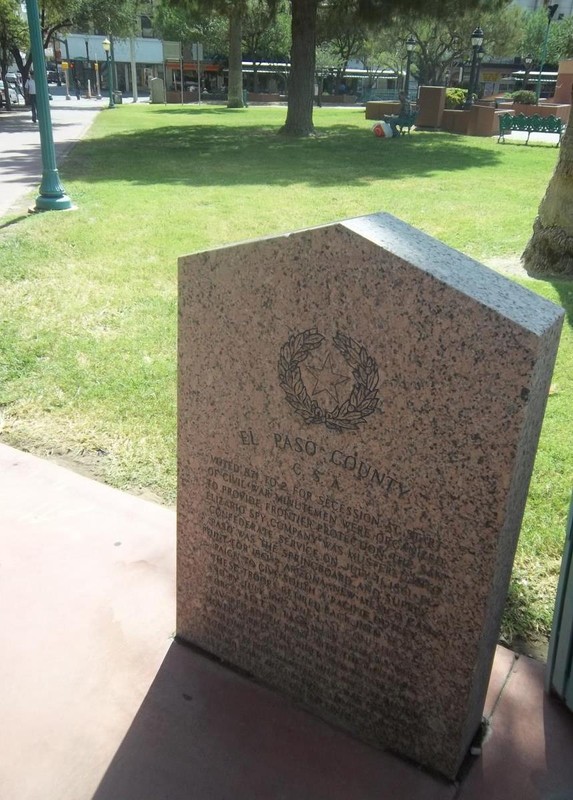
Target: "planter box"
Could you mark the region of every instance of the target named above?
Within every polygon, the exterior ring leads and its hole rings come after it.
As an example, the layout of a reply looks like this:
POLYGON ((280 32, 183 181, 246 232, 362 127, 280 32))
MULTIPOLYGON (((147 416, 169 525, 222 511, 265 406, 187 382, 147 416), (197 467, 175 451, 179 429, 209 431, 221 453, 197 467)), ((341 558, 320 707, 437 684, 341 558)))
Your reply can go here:
POLYGON ((425 127, 437 129, 441 128, 443 113, 445 109, 445 100, 446 92, 445 87, 423 86, 419 88, 417 128, 423 128, 425 127))
POLYGON ((466 135, 490 137, 499 135, 499 117, 508 112, 504 110, 496 110, 493 106, 476 103, 468 110, 460 110, 445 109, 443 113, 441 129, 449 132, 466 135))
POLYGON ((569 118, 571 105, 565 104, 559 104, 541 103, 537 105, 522 104, 514 103, 512 107, 515 114, 523 114, 526 116, 538 115, 544 117, 551 116, 555 116, 561 119, 566 123, 569 118))
POLYGON ((248 92, 248 103, 276 103, 280 102, 281 97, 279 93, 262 93, 248 92))
POLYGON ((324 95, 324 93, 321 97, 321 101, 322 105, 352 105, 356 103, 356 96, 344 94, 345 95, 324 95))
MULTIPOLYGON (((169 104, 180 104, 182 101, 182 96, 180 91, 166 91, 166 102, 169 104)), ((183 91, 183 103, 190 103, 197 102, 198 96, 197 91, 183 91)))
POLYGON ((448 132, 466 135, 468 134, 470 119, 470 111, 459 109, 444 109, 441 121, 441 129, 448 132))
POLYGON ((399 113, 400 103, 391 101, 369 101, 366 103, 365 118, 368 120, 381 120, 386 115, 395 115, 399 113))

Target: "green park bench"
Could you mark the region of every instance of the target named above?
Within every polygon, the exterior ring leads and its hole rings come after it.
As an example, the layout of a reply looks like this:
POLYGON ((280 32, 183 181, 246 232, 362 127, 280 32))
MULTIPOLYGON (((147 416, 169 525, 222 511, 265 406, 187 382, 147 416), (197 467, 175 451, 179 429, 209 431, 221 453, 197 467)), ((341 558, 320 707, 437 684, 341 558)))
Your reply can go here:
POLYGON ((409 134, 411 129, 415 124, 417 116, 417 110, 407 115, 399 116, 395 123, 396 127, 399 131, 401 135, 409 134))
POLYGON ((527 133, 526 145, 528 143, 531 133, 553 133, 558 135, 558 141, 556 147, 560 145, 563 127, 563 122, 560 118, 553 116, 543 117, 539 115, 527 116, 523 114, 514 115, 508 114, 502 114, 499 119, 499 132, 498 143, 501 141, 505 142, 505 135, 514 131, 527 133))

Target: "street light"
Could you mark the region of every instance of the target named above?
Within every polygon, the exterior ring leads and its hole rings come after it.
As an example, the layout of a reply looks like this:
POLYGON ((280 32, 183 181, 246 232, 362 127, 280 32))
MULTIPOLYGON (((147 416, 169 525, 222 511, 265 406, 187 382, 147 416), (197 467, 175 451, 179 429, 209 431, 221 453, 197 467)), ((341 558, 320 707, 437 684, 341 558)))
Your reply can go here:
POLYGON ((473 90, 472 94, 478 94, 479 80, 479 76, 481 64, 485 54, 485 51, 482 45, 480 45, 477 51, 476 60, 477 60, 475 77, 473 90))
POLYGON ((113 65, 110 59, 111 44, 110 39, 106 37, 102 43, 102 45, 106 55, 107 68, 108 72, 109 92, 109 103, 108 107, 111 109, 115 108, 114 95, 113 69, 113 65))
POLYGON ((66 53, 66 57, 65 61, 66 65, 65 69, 62 67, 64 74, 66 94, 66 99, 68 102, 71 98, 69 90, 69 75, 68 73, 70 60, 69 53, 69 48, 67 38, 66 40, 62 40, 54 36, 54 41, 58 42, 60 45, 63 43, 65 47, 66 53))
POLYGON ((89 41, 86 37, 85 41, 86 55, 86 68, 88 77, 87 82, 87 95, 88 99, 91 99, 91 71, 89 49, 89 41))
POLYGON ((407 56, 406 71, 404 83, 404 90, 407 97, 409 94, 410 71, 411 65, 412 55, 415 47, 417 43, 417 41, 413 34, 411 34, 406 41, 405 45, 407 52, 407 56))
POLYGON ((68 210, 72 208, 72 201, 66 194, 60 180, 56 161, 50 110, 48 86, 43 44, 37 0, 26 0, 26 7, 32 57, 35 72, 36 96, 42 163, 42 178, 38 196, 35 201, 34 211, 54 210, 68 210))
POLYGON ((478 51, 484 40, 484 33, 480 26, 473 30, 471 37, 471 42, 473 50, 470 74, 469 85, 466 98, 464 105, 464 109, 470 109, 473 103, 473 96, 472 96, 476 73, 476 67, 478 59, 478 51))
POLYGON ((533 61, 531 54, 526 54, 528 55, 524 58, 525 70, 525 74, 522 88, 525 90, 527 89, 527 86, 529 75, 533 61))
POLYGON ((99 65, 99 61, 96 59, 94 63, 95 74, 96 78, 96 99, 101 100, 101 88, 100 84, 99 65))
POLYGON ((547 23, 541 54, 538 77, 536 89, 536 94, 537 102, 539 102, 541 91, 541 77, 547 54, 549 32, 551 23, 558 8, 558 4, 551 5, 548 5, 546 9, 547 13, 547 23))

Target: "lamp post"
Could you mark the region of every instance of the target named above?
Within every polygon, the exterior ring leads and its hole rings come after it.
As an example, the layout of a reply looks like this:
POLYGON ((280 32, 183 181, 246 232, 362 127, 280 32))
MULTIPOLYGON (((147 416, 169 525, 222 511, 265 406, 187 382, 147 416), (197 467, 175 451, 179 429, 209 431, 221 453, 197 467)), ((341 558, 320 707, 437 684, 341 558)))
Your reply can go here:
POLYGON ((525 69, 525 73, 523 85, 523 89, 526 90, 528 81, 529 75, 533 61, 531 54, 529 54, 524 58, 525 69))
POLYGON ((62 62, 62 67, 64 74, 66 94, 66 100, 68 101, 71 99, 69 89, 69 75, 68 73, 70 60, 69 55, 69 48, 67 38, 66 40, 62 40, 54 36, 54 41, 58 42, 60 45, 63 43, 65 47, 66 53, 66 58, 64 62, 62 62), (65 62, 66 66, 66 67, 63 66, 65 62))
POLYGON ((47 76, 37 0, 26 0, 26 7, 30 37, 31 52, 35 71, 36 97, 42 161, 42 178, 38 197, 36 198, 34 210, 38 211, 53 210, 67 210, 72 208, 72 201, 66 194, 60 180, 56 162, 50 111, 47 76))
POLYGON ((87 95, 88 99, 91 99, 91 70, 89 50, 89 40, 85 38, 86 58, 86 63, 87 77, 88 75, 87 82, 87 95))
POLYGON ((476 58, 476 68, 475 72, 474 85, 472 94, 478 95, 479 79, 479 75, 482 61, 485 54, 485 50, 481 44, 478 48, 476 58))
POLYGON ((109 103, 108 108, 112 109, 115 108, 114 95, 113 66, 110 56, 111 44, 110 39, 106 37, 103 42, 102 45, 106 55, 109 89, 109 103))
POLYGON ((95 60, 94 65, 96 80, 96 99, 101 100, 101 90, 100 81, 99 68, 99 64, 98 60, 95 60))
POLYGON ((558 4, 555 4, 546 6, 547 16, 547 24, 541 53, 538 77, 536 88, 536 94, 537 102, 539 102, 541 91, 541 77, 547 54, 549 32, 551 23, 558 8, 558 4))
POLYGON ((473 50, 468 91, 464 105, 464 109, 470 109, 473 103, 473 98, 472 94, 475 81, 476 70, 476 66, 478 59, 478 51, 483 43, 484 37, 484 33, 480 26, 473 30, 471 37, 471 42, 473 50))
POLYGON ((408 98, 409 93, 410 71, 413 52, 416 45, 417 41, 412 33, 408 38, 405 43, 407 54, 406 71, 404 83, 404 90, 408 98))

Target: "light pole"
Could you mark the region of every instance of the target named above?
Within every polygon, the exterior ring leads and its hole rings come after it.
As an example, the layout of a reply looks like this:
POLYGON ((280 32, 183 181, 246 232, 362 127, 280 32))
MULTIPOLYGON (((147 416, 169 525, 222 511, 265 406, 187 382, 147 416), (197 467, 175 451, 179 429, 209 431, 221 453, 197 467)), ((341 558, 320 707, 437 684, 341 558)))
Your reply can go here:
POLYGON ((64 44, 66 52, 66 56, 65 61, 62 61, 62 67, 64 73, 66 93, 66 100, 71 100, 69 89, 69 74, 68 74, 70 58, 69 57, 69 48, 67 38, 66 40, 62 40, 54 36, 54 40, 60 44, 64 44), (66 65, 66 67, 63 66, 64 62, 66 65))
POLYGON ((412 56, 415 47, 417 42, 416 38, 411 34, 408 38, 405 43, 407 54, 406 71, 404 83, 404 90, 408 98, 409 92, 410 72, 412 56))
POLYGON ((26 0, 26 7, 30 37, 31 52, 35 71, 36 97, 42 161, 42 178, 38 197, 36 198, 34 211, 54 210, 67 210, 72 208, 72 201, 66 194, 60 180, 56 162, 50 111, 47 76, 37 0, 26 0))
POLYGON ((558 4, 551 5, 548 5, 546 9, 547 13, 547 23, 541 54, 538 77, 536 89, 536 97, 538 103, 541 92, 541 77, 547 54, 549 32, 551 23, 558 8, 558 4))
POLYGON ((526 90, 530 72, 533 61, 531 54, 529 54, 524 58, 525 69, 525 73, 523 85, 522 89, 526 90))
POLYGON ((87 81, 87 95, 88 99, 91 99, 91 70, 89 50, 89 40, 85 38, 86 57, 87 81))
POLYGON ((469 85, 466 98, 464 105, 464 109, 470 109, 473 103, 473 98, 472 93, 475 80, 476 68, 478 57, 478 51, 483 43, 484 35, 482 28, 478 26, 473 32, 471 36, 471 42, 473 50, 470 74, 469 85))
POLYGON ((95 74, 96 78, 96 99, 100 100, 101 98, 100 76, 99 73, 99 63, 97 58, 94 63, 95 74))
POLYGON ((110 39, 106 37, 103 42, 102 45, 106 55, 107 69, 108 73, 109 95, 109 103, 108 108, 112 109, 115 108, 114 95, 113 66, 110 57, 111 44, 110 39))
POLYGON ((477 51, 476 60, 476 67, 474 83, 473 91, 472 93, 476 95, 478 94, 479 80, 479 75, 482 61, 485 54, 485 51, 482 45, 480 45, 477 51))

